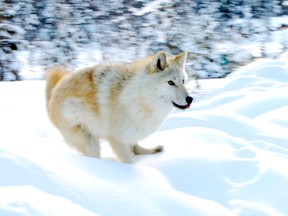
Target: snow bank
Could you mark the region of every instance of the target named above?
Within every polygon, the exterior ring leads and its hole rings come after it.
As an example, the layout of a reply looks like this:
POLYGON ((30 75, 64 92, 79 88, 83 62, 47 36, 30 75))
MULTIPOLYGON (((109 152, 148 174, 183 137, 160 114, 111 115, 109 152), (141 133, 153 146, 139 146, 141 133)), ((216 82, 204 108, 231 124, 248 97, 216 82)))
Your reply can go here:
POLYGON ((201 89, 195 92, 195 101, 187 112, 177 111, 172 112, 157 133, 139 143, 144 146, 152 146, 160 144, 165 147, 165 152, 157 155, 136 157, 136 163, 132 165, 119 163, 106 142, 102 142, 103 159, 95 159, 82 156, 67 147, 59 133, 51 125, 46 115, 44 99, 44 81, 30 81, 0 84, 0 132, 0 215, 118 215, 238 215, 242 216, 269 215, 288 215, 288 171, 286 165, 288 161, 287 131, 288 121, 288 82, 287 59, 277 61, 261 60, 241 69, 225 79, 211 80, 200 80, 201 89))

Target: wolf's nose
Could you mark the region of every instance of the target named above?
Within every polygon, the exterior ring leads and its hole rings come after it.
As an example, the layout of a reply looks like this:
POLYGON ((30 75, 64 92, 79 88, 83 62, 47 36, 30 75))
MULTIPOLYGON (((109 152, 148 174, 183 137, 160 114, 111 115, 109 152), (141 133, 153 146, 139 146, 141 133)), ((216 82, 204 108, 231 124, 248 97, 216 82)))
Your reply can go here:
POLYGON ((187 96, 185 100, 186 100, 187 104, 191 105, 190 104, 192 103, 193 99, 191 96, 187 96))

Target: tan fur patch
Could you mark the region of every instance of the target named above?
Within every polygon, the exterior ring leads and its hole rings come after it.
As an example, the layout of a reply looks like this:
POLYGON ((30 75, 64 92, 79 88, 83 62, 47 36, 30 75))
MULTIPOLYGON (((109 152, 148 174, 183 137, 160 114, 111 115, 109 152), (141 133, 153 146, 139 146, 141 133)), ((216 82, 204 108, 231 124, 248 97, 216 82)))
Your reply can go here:
MULTIPOLYGON (((84 99, 84 100, 96 114, 99 114, 99 105, 97 99, 97 92, 98 88, 93 81, 93 74, 94 68, 89 68, 87 69, 81 73, 76 73, 71 76, 67 82, 63 83, 60 91, 62 91, 61 96, 62 94, 62 99, 59 101, 65 101, 63 100, 70 97, 74 97, 84 99)), ((61 97, 60 94, 59 97, 61 97)))
POLYGON ((97 94, 98 86, 94 84, 93 76, 94 68, 88 68, 84 70, 74 73, 68 73, 67 71, 58 69, 53 72, 49 73, 47 77, 47 85, 46 89, 47 99, 47 106, 49 115, 53 123, 58 127, 61 120, 61 107, 63 103, 66 99, 71 97, 78 98, 82 99, 90 108, 95 114, 99 114, 99 105, 97 99, 97 94), (57 82, 61 82, 61 85, 57 85, 57 82))
MULTIPOLYGON (((89 106, 90 104, 90 108, 97 114, 99 114, 100 110, 99 104, 97 98, 98 87, 94 82, 93 77, 93 73, 94 69, 92 67, 88 72, 87 70, 87 74, 86 79, 88 84, 89 82, 89 86, 88 89, 84 90, 83 91, 84 97, 86 102, 87 100, 88 104, 89 106)), ((84 82, 84 86, 86 85, 84 82)))
POLYGON ((65 69, 61 68, 53 68, 55 69, 50 69, 47 74, 46 78, 47 82, 46 87, 46 97, 47 101, 49 101, 51 97, 52 91, 54 88, 59 82, 61 80, 67 75, 69 74, 65 69))
POLYGON ((115 82, 111 84, 110 99, 111 105, 114 105, 118 97, 118 96, 121 92, 124 87, 121 83, 117 82, 115 82))
POLYGON ((80 132, 85 134, 85 136, 90 137, 91 136, 89 132, 85 129, 86 128, 82 126, 84 125, 79 124, 75 125, 75 126, 71 128, 71 130, 73 133, 77 133, 80 132))
POLYGON ((152 115, 154 111, 152 107, 143 102, 140 102, 141 104, 142 109, 146 116, 148 117, 152 115))
POLYGON ((81 131, 81 126, 82 125, 79 124, 75 125, 75 126, 71 128, 71 130, 73 133, 77 133, 80 129, 81 131))
POLYGON ((119 98, 119 95, 122 91, 125 86, 127 86, 127 82, 132 78, 133 74, 128 71, 126 71, 126 73, 119 74, 112 82, 110 88, 110 95, 109 97, 111 105, 112 107, 116 102, 117 104, 117 98, 119 98))

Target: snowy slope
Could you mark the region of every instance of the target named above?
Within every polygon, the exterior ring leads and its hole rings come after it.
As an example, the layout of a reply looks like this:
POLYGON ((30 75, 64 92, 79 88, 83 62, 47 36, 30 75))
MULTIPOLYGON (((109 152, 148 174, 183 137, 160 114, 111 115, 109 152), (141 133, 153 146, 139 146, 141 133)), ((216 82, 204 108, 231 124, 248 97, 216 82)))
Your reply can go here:
POLYGON ((259 61, 241 69, 226 79, 200 81, 201 89, 195 92, 195 101, 187 112, 173 111, 158 132, 141 142, 142 146, 164 145, 166 152, 151 156, 138 156, 134 165, 118 163, 106 142, 102 143, 104 160, 85 157, 68 148, 60 135, 49 122, 46 113, 44 99, 44 82, 38 81, 12 82, 0 83, 0 216, 27 215, 85 215, 196 215, 211 215, 215 216, 234 215, 246 216, 269 215, 288 215, 288 114, 288 61, 284 59, 276 61, 259 61))

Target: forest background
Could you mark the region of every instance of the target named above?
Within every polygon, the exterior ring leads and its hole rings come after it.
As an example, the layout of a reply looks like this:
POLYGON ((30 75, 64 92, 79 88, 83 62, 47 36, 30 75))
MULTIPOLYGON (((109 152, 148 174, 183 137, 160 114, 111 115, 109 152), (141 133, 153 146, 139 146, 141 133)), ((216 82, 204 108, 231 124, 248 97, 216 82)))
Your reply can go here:
POLYGON ((288 1, 280 0, 186 0, 156 0, 152 1, 144 0, 84 0, 1 0, 0 5, 0 80, 14 80, 43 79, 48 68, 60 65, 73 69, 84 66, 89 66, 106 61, 131 61, 161 50, 174 54, 184 51, 189 51, 187 70, 191 77, 202 78, 217 78, 224 77, 238 68, 251 62, 258 58, 276 58, 284 53, 288 46, 288 1))

